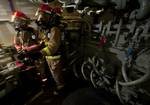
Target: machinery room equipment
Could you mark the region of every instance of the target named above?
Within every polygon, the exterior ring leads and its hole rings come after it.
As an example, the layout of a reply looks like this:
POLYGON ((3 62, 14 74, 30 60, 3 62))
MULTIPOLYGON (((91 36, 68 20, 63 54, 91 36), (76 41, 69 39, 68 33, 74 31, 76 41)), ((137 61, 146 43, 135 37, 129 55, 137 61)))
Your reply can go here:
POLYGON ((1 0, 0 3, 0 105, 150 105, 150 82, 149 84, 150 76, 150 0, 1 0))

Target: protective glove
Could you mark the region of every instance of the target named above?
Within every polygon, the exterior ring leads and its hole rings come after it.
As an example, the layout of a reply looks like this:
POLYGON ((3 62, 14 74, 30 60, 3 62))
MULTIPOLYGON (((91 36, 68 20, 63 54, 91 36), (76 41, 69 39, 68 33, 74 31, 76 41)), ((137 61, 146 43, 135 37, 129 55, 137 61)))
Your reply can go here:
POLYGON ((41 52, 43 56, 50 56, 51 54, 51 52, 48 47, 43 48, 40 52, 41 52))

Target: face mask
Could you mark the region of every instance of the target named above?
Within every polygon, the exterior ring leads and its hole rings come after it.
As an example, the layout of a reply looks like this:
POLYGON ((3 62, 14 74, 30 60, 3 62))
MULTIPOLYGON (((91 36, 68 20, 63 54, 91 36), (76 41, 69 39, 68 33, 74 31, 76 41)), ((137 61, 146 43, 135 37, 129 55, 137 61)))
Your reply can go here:
POLYGON ((39 15, 37 20, 36 21, 37 25, 44 29, 49 28, 49 21, 50 15, 46 13, 41 14, 39 15))
POLYGON ((16 20, 15 22, 14 20, 14 24, 15 30, 19 30, 23 29, 27 26, 27 22, 22 20, 16 20))
POLYGON ((60 24, 59 19, 60 21, 60 17, 54 13, 48 14, 50 13, 42 13, 44 14, 40 14, 36 22, 38 25, 39 26, 44 29, 50 28, 59 24, 60 24))

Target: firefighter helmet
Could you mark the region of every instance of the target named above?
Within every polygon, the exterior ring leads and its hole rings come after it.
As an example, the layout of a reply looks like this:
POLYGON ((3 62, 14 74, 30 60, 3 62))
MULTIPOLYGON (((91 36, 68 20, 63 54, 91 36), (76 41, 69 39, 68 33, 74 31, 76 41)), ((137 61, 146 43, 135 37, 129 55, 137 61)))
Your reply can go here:
POLYGON ((40 12, 42 12, 50 14, 54 13, 58 15, 61 15, 62 11, 63 12, 62 8, 58 7, 53 8, 51 7, 46 3, 42 3, 38 9, 35 15, 37 16, 39 13, 40 12))
POLYGON ((12 16, 11 21, 12 22, 14 23, 14 26, 16 30, 21 29, 22 29, 27 26, 30 22, 30 18, 25 14, 23 12, 17 11, 15 12, 14 12, 12 16))
POLYGON ((14 22, 16 18, 24 20, 29 20, 30 19, 27 15, 20 11, 17 11, 13 13, 11 20, 11 22, 14 22))
POLYGON ((42 26, 44 28, 48 28, 59 25, 60 24, 60 20, 62 11, 62 9, 58 7, 53 8, 51 7, 46 3, 42 3, 38 9, 36 13, 37 18, 36 23, 39 25, 37 26, 42 26))

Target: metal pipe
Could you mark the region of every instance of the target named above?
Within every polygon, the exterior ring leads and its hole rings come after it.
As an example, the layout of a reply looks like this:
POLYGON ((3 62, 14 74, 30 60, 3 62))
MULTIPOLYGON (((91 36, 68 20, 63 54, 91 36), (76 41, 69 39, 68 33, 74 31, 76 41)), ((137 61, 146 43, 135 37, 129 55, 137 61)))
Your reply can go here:
POLYGON ((147 73, 144 73, 146 74, 142 77, 136 80, 128 82, 123 82, 119 81, 119 85, 126 86, 130 86, 137 85, 146 81, 150 78, 150 66, 147 71, 147 73))
POLYGON ((124 78, 125 82, 128 82, 129 79, 128 78, 126 72, 127 63, 125 62, 123 62, 122 66, 122 70, 123 80, 124 78))
POLYGON ((9 5, 12 13, 14 13, 16 9, 15 8, 13 0, 8 0, 9 5))
POLYGON ((150 0, 138 0, 138 1, 140 5, 140 9, 137 9, 132 12, 130 16, 131 18, 135 17, 137 19, 142 19, 147 17, 150 13, 150 0), (131 15, 136 15, 134 16, 131 15))
POLYGON ((114 46, 117 47, 118 41, 119 43, 120 33, 122 23, 122 19, 120 19, 120 22, 119 22, 117 30, 115 39, 114 46))
POLYGON ((120 102, 124 104, 124 102, 122 98, 120 93, 118 80, 116 80, 115 87, 116 93, 120 101, 120 102))

